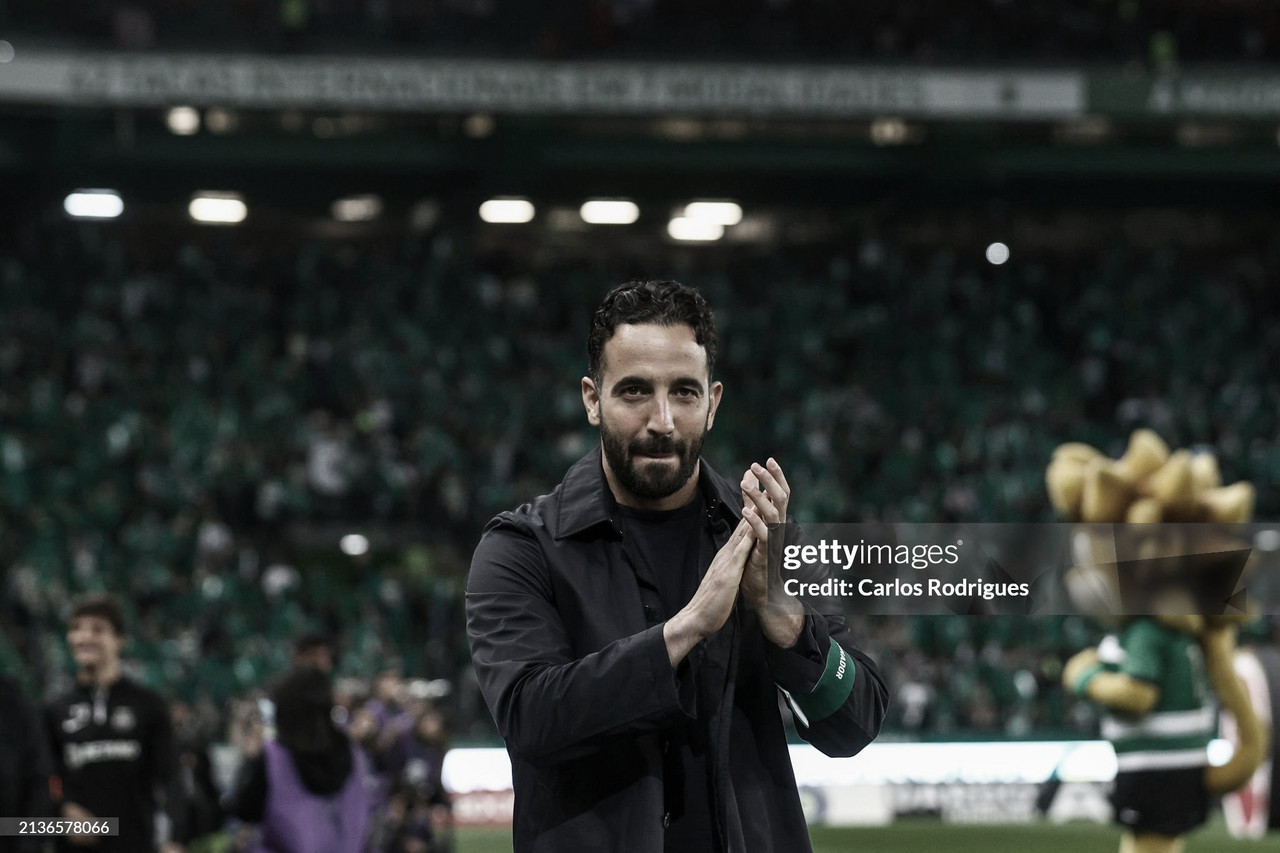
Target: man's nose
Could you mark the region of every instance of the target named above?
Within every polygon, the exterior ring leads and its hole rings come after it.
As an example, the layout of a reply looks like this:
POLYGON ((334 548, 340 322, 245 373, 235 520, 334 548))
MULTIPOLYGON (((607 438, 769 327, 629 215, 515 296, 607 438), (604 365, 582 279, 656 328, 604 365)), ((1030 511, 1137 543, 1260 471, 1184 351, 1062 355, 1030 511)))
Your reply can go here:
POLYGON ((650 432, 663 435, 670 434, 674 429, 674 423, 670 403, 663 395, 655 395, 655 402, 647 425, 650 432))

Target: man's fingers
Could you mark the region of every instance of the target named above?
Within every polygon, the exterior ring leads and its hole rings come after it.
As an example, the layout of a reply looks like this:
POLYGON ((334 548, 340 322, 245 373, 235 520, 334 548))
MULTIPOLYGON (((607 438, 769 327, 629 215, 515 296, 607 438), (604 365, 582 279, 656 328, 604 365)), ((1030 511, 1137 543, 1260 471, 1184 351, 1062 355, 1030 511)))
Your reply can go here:
POLYGON ((773 467, 763 466, 757 463, 752 463, 751 474, 756 478, 775 505, 784 507, 789 498, 789 489, 786 484, 780 467, 771 457, 768 461, 773 467))
POLYGON ((789 499, 791 490, 780 465, 772 456, 766 461, 766 467, 789 499))
POLYGON ((738 585, 754 545, 754 539, 749 535, 741 537, 733 546, 732 550, 726 554, 722 553, 712 564, 702 581, 701 586, 709 591, 722 584, 726 587, 738 585))
POLYGON ((760 510, 767 524, 781 519, 773 517, 778 514, 780 507, 785 508, 786 496, 768 472, 754 462, 752 468, 745 472, 739 486, 744 496, 744 503, 754 503, 760 510), (760 491, 763 484, 765 491, 760 491), (764 478, 770 478, 768 482, 764 478))
POLYGON ((762 542, 767 542, 768 538, 768 526, 757 511, 752 506, 748 505, 743 509, 743 519, 748 522, 756 540, 762 542))
POLYGON ((744 496, 760 507, 766 523, 784 522, 791 489, 780 466, 774 458, 770 456, 765 465, 753 463, 743 477, 741 485, 744 496))
POLYGON ((755 542, 755 538, 749 521, 744 517, 733 532, 729 540, 714 561, 707 574, 707 578, 722 571, 727 571, 739 576, 755 542))
POLYGON ((780 520, 778 510, 767 494, 756 489, 749 489, 744 486, 742 492, 744 499, 744 507, 754 507, 766 523, 773 523, 780 520))

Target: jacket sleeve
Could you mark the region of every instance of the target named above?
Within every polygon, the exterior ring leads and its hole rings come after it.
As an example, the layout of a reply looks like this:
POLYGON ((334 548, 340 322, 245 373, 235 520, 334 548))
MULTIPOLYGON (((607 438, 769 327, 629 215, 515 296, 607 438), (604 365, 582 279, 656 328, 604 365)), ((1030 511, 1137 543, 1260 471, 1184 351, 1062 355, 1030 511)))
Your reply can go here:
MULTIPOLYGON (((782 691, 793 714, 798 734, 829 757, 846 757, 858 753, 878 735, 887 711, 888 691, 873 661, 858 648, 844 618, 834 615, 824 615, 807 603, 804 626, 795 645, 786 650, 766 640, 765 655, 774 681, 782 691)), ((803 527, 789 515, 784 537, 785 544, 802 546, 809 543, 803 527)), ((806 580, 822 580, 821 572, 806 580)))
POLYGON ((659 730, 694 715, 694 685, 687 666, 671 668, 660 623, 581 657, 575 657, 572 638, 556 605, 546 561, 536 541, 516 524, 499 519, 489 525, 474 555, 466 595, 467 630, 480 687, 507 747, 532 761, 553 763, 591 753, 614 738, 659 730))
POLYGON ((825 754, 834 757, 850 756, 859 752, 877 736, 886 713, 888 701, 887 689, 873 661, 855 646, 851 633, 841 617, 821 615, 806 605, 807 615, 799 639, 793 647, 784 649, 766 641, 766 657, 776 684, 782 689, 794 716, 798 734, 825 754))

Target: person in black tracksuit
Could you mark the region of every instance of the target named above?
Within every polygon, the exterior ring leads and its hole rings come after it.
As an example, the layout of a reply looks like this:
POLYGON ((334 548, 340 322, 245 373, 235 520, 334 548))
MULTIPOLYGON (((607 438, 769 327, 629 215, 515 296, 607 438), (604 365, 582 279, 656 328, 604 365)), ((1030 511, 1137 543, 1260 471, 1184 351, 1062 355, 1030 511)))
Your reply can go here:
POLYGON ((74 820, 89 820, 95 817, 119 817, 119 836, 92 838, 70 836, 58 840, 61 851, 94 850, 103 853, 147 853, 154 850, 172 853, 182 848, 169 839, 183 837, 175 744, 167 705, 162 697, 120 673, 120 652, 126 634, 119 605, 110 596, 93 596, 81 600, 73 609, 67 636, 77 667, 77 683, 46 706, 45 725, 53 755, 55 775, 54 791, 61 817, 74 820), (156 813, 162 806, 167 812, 167 831, 157 838, 156 813))
MULTIPOLYGON (((16 681, 0 675, 0 817, 50 817, 49 788, 51 765, 37 710, 28 702, 16 681)), ((43 849, 42 839, 9 837, 0 839, 0 853, 25 853, 43 849)))

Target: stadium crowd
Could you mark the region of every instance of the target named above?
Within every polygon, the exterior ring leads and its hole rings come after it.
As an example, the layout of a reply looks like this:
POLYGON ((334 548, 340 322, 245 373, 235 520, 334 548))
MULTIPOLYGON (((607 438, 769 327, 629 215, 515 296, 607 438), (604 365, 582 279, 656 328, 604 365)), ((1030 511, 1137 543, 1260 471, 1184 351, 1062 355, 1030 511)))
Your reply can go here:
MULTIPOLYGON (((1263 239, 1240 245, 1229 262, 1185 244, 1140 250, 1117 241, 1089 253, 1040 250, 995 267, 974 247, 921 238, 919 224, 887 224, 820 248, 670 254, 666 271, 621 258, 606 267, 565 259, 526 269, 447 233, 369 243, 279 242, 237 234, 191 235, 171 246, 114 227, 70 226, 18 231, 0 253, 0 512, 8 535, 0 542, 0 666, 43 695, 67 686, 71 665, 59 628, 72 596, 92 590, 125 592, 133 636, 128 656, 143 681, 176 699, 184 743, 253 740, 263 685, 289 665, 294 639, 312 632, 339 639, 338 690, 352 730, 402 770, 414 748, 439 748, 442 708, 462 738, 492 738, 492 727, 468 669, 460 603, 469 551, 489 516, 547 489, 589 446, 576 379, 585 369, 586 312, 608 285, 639 274, 666 273, 704 288, 718 309, 725 398, 711 459, 784 458, 801 520, 1049 521, 1042 474, 1054 445, 1074 438, 1112 451, 1133 426, 1150 425, 1179 445, 1211 444, 1228 479, 1280 480, 1277 295, 1280 253, 1263 239), (414 532, 411 539, 347 556, 298 534, 372 523, 414 532), (432 703, 385 670, 390 659, 407 675, 452 684, 451 696, 432 703)), ((962 617, 865 619, 857 631, 895 691, 889 728, 902 737, 1087 733, 1095 723, 1088 705, 1069 703, 1058 686, 1061 665, 1095 630, 1077 618, 977 620, 962 617)), ((441 803, 389 800, 410 823, 441 803)), ((1275 517, 1280 496, 1261 490, 1258 517, 1275 517)))
MULTIPOLYGON (((456 611, 470 544, 491 515, 544 489, 589 446, 574 378, 582 372, 585 311, 603 285, 637 271, 568 265, 525 271, 500 258, 479 259, 448 234, 394 246, 236 244, 211 239, 157 252, 107 231, 69 227, 0 257, 3 491, 8 596, 17 648, 45 682, 66 671, 65 660, 33 631, 77 590, 129 589, 142 627, 136 650, 154 678, 218 702, 284 665, 279 638, 350 626, 343 659, 366 673, 392 648, 411 672, 453 679, 465 661, 456 611), (301 571, 285 530, 294 522, 386 521, 423 527, 419 541, 391 553, 355 556, 328 572, 301 571)), ((1167 250, 1148 255, 1116 248, 1086 262, 1046 257, 995 267, 942 246, 925 253, 868 233, 852 251, 730 261, 720 269, 674 271, 700 283, 722 309, 724 379, 736 398, 720 420, 713 462, 785 451, 804 515, 821 520, 1046 520, 1041 471, 1054 445, 1068 436, 1107 447, 1136 424, 1219 449, 1225 471, 1269 483, 1280 473, 1270 364, 1276 363, 1275 297, 1264 284, 1276 256, 1262 247, 1225 266, 1167 250), (767 435, 748 412, 774 410, 767 435)))
POLYGON ((540 4, 511 0, 371 0, 245 0, 218 6, 175 0, 133 0, 123 3, 9 0, 0 6, 0 35, 49 37, 84 45, 145 49, 190 49, 439 54, 561 58, 620 57, 840 60, 898 62, 1135 62, 1161 68, 1173 62, 1271 61, 1280 53, 1280 12, 1261 0, 1145 2, 1141 0, 1057 0, 1033 4, 996 0, 956 0, 942 16, 929 3, 882 0, 852 4, 794 0, 756 0, 744 3, 655 0, 583 0, 540 4))

